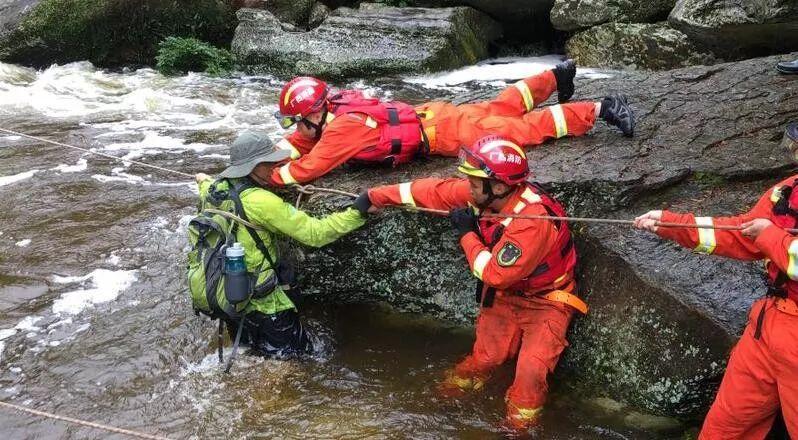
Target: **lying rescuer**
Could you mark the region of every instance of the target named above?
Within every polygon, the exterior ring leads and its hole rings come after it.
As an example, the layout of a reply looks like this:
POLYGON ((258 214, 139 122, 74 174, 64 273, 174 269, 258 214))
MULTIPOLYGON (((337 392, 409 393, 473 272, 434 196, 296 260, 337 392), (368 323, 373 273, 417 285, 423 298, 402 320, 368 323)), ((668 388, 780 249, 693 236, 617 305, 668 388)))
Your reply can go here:
POLYGON ((478 391, 498 366, 517 356, 515 380, 506 395, 507 420, 511 428, 523 430, 537 425, 548 392, 547 377, 555 368, 562 352, 567 345, 566 333, 574 311, 587 312, 587 307, 575 294, 574 270, 576 255, 567 223, 558 221, 479 217, 479 212, 491 213, 562 216, 565 208, 535 184, 528 182, 529 170, 524 150, 514 142, 498 136, 488 136, 461 150, 459 170, 468 178, 426 178, 400 184, 373 188, 367 192, 372 211, 387 205, 401 205, 451 210, 451 218, 472 273, 479 280, 477 296, 481 306, 476 323, 476 340, 472 352, 451 371, 439 388, 444 396, 456 396, 468 391, 478 391))
MULTIPOLYGON (((768 283, 766 297, 754 303, 749 314, 749 320, 744 332, 731 354, 726 371, 714 402, 708 413, 699 436, 699 440, 753 440, 765 438, 772 426, 777 413, 781 409, 789 435, 798 439, 798 237, 786 229, 798 228, 798 175, 794 175, 770 188, 747 213, 730 217, 697 217, 693 214, 655 210, 640 216, 635 220, 635 227, 653 232, 663 238, 671 240, 698 253, 718 255, 741 260, 764 260, 768 283), (742 226, 743 230, 722 230, 656 227, 657 221, 707 225, 725 225, 742 226)), ((788 127, 783 143, 789 150, 793 158, 798 162, 798 123, 788 127)))
POLYGON ((271 181, 276 185, 310 182, 345 163, 378 164, 394 166, 409 162, 419 156, 432 155, 456 157, 462 145, 470 145, 486 135, 494 134, 517 140, 523 147, 538 145, 549 139, 583 135, 593 127, 597 117, 617 127, 628 137, 634 133, 634 118, 625 96, 611 95, 598 102, 579 102, 554 105, 537 111, 534 107, 547 100, 556 89, 560 103, 570 100, 574 90, 575 64, 570 59, 545 72, 519 81, 505 90, 495 100, 472 104, 455 105, 448 102, 431 102, 414 107, 398 101, 386 102, 364 96, 361 91, 351 89, 331 94, 326 82, 310 77, 296 77, 285 85, 280 96, 278 118, 282 127, 286 129, 296 124, 297 128, 276 145, 291 152, 291 161, 273 171, 271 181))

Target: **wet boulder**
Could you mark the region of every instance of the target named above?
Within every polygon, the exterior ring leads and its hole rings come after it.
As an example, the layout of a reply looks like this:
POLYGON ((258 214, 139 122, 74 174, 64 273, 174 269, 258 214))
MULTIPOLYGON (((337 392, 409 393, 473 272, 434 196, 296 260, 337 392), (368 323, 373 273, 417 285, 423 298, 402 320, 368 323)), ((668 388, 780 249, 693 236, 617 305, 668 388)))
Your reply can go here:
POLYGON ((39 67, 48 66, 53 63, 64 63, 87 60, 102 66, 114 66, 134 64, 152 64, 160 41, 167 36, 195 37, 215 44, 225 44, 231 36, 235 17, 229 4, 222 0, 148 0, 136 2, 105 0, 88 1, 66 0, 3 0, 0 4, 0 60, 39 67))
POLYGON ((500 26, 486 15, 468 7, 442 8, 398 8, 366 3, 360 5, 359 9, 339 8, 332 12, 318 27, 306 32, 281 22, 267 10, 243 9, 238 12, 239 24, 231 47, 245 69, 251 72, 275 74, 289 76, 299 73, 317 75, 330 78, 374 76, 405 72, 432 71, 449 69, 473 63, 487 56, 488 43, 501 35, 500 26))
POLYGON ((663 20, 669 13, 675 4, 675 0, 628 0, 616 2, 610 2, 602 0, 556 0, 550 12, 551 22, 557 30, 573 31, 587 28, 608 22, 631 23, 645 23, 663 20))
MULTIPOLYGON (((577 99, 596 100, 613 90, 627 93, 638 118, 637 136, 629 139, 601 123, 587 136, 558 140, 530 150, 530 164, 538 180, 568 206, 571 215, 628 219, 647 210, 668 207, 714 215, 727 215, 743 211, 780 178, 797 171, 784 153, 779 150, 779 140, 788 121, 798 118, 798 84, 772 70, 776 57, 704 67, 693 67, 654 73, 628 71, 600 81, 577 79, 577 99)), ((571 344, 558 371, 559 381, 587 396, 616 400, 647 413, 689 420, 700 419, 710 404, 730 350, 746 321, 748 307, 763 291, 760 265, 698 255, 624 225, 574 224, 573 229, 580 256, 579 275, 581 294, 591 306, 591 313, 576 320, 569 336, 571 344)), ((332 295, 339 301, 384 300, 405 311, 422 312, 468 324, 475 314, 474 281, 447 219, 391 209, 370 219, 368 225, 344 239, 320 250, 297 250, 304 284, 315 294, 332 295)), ((448 177, 456 174, 455 159, 434 158, 388 172, 384 170, 341 169, 314 184, 357 192, 371 186, 429 176, 448 177)), ((320 195, 304 201, 303 207, 321 213, 344 206, 346 197, 320 195)))
POLYGON ((794 50, 798 45, 798 3, 793 0, 754 1, 678 0, 669 17, 670 24, 698 42, 722 56, 729 57, 740 57, 761 55, 776 52, 794 50))
POLYGON ((235 10, 243 8, 265 9, 272 13, 279 21, 298 26, 307 26, 311 21, 311 16, 314 10, 320 5, 324 5, 313 0, 234 0, 233 5, 235 10))
POLYGON ((716 58, 708 53, 700 51, 683 33, 670 27, 667 23, 648 24, 626 23, 606 23, 578 33, 571 37, 566 44, 566 52, 581 65, 610 68, 632 68, 656 70, 662 70, 701 64, 712 64, 716 58))

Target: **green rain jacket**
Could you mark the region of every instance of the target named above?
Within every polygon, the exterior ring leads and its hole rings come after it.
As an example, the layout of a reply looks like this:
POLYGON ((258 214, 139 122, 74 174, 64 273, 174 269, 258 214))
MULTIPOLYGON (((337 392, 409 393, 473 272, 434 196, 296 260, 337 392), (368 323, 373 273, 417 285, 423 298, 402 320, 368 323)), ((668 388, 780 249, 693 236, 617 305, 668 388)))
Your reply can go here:
MULTIPOLYGON (((245 189, 240 195, 241 202, 249 221, 264 228, 268 231, 256 231, 269 251, 276 265, 279 261, 278 248, 275 243, 275 234, 282 234, 292 238, 307 246, 320 247, 328 244, 363 225, 366 219, 354 208, 332 214, 320 219, 315 218, 287 203, 273 193, 260 187, 245 189)), ((248 313, 257 311, 266 314, 272 314, 296 307, 279 285, 271 294, 250 301, 244 311, 248 313)), ((261 267, 264 257, 244 227, 237 229, 236 239, 245 249, 245 262, 249 272, 257 272, 261 267)), ((199 184, 200 198, 200 210, 211 207, 206 200, 214 179, 206 179, 199 184)), ((257 285, 273 274, 273 269, 260 274, 257 285)), ((217 184, 217 190, 226 190, 229 184, 223 180, 217 184)), ((239 179, 230 179, 235 184, 239 179)))

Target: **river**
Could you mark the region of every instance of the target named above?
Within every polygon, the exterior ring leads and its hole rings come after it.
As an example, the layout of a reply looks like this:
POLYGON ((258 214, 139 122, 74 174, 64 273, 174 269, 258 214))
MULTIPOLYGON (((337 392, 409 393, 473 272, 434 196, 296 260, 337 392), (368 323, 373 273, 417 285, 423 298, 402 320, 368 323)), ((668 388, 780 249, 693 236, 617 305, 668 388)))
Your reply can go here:
MULTIPOLYGON (((442 372, 468 351, 473 338, 472 329, 399 311, 383 304, 336 304, 312 297, 304 307, 304 319, 316 333, 318 352, 304 361, 278 361, 242 356, 229 376, 221 373, 215 353, 214 324, 193 315, 184 285, 185 226, 196 207, 196 185, 180 177, 22 138, 0 134, 0 309, 0 400, 57 413, 174 438, 501 438, 497 425, 503 414, 503 391, 511 380, 511 369, 505 369, 483 393, 453 403, 437 399, 433 389, 442 372)), ((281 82, 269 77, 212 78, 197 74, 168 79, 149 69, 113 72, 100 70, 87 63, 76 63, 38 71, 0 63, 0 127, 190 173, 220 171, 227 159, 227 146, 240 130, 254 127, 280 134, 272 115, 281 82)), ((350 84, 413 101, 452 96, 479 88, 498 88, 515 78, 543 69, 552 59, 511 60, 439 75, 350 84)), ((668 438, 634 428, 627 414, 607 416, 605 410, 555 389, 539 439, 619 439, 668 438)), ((7 438, 109 438, 105 432, 0 410, 0 423, 7 438)))

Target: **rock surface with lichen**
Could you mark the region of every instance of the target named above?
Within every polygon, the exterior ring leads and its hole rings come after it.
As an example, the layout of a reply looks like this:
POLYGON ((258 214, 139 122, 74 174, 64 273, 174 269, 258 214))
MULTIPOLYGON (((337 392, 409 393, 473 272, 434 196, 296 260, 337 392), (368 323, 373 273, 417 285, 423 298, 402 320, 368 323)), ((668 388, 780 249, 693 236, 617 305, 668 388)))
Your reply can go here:
POLYGON ((581 65, 609 68, 631 68, 655 70, 663 70, 700 64, 712 64, 716 58, 706 51, 702 51, 683 33, 670 27, 667 23, 646 24, 626 23, 606 23, 577 33, 567 41, 566 52, 581 65))
POLYGON ((440 8, 399 8, 363 2, 358 9, 339 8, 329 14, 319 26, 307 32, 282 22, 266 10, 242 9, 237 12, 239 24, 231 47, 245 70, 256 73, 269 73, 287 76, 301 73, 333 78, 374 76, 408 72, 433 71, 449 69, 475 63, 488 55, 488 44, 501 35, 501 27, 486 15, 468 7, 440 8))
MULTIPOLYGON (((571 215, 628 219, 647 210, 668 207, 711 215, 727 215, 743 211, 779 179, 795 172, 795 168, 778 145, 786 123, 798 118, 798 81, 773 71, 774 57, 708 67, 693 67, 658 73, 624 72, 600 81, 578 78, 575 99, 596 100, 613 90, 627 93, 638 120, 635 138, 628 139, 601 122, 587 136, 558 140, 530 150, 530 165, 538 180, 568 206, 571 215)), ((556 374, 584 395, 624 402, 644 412, 687 419, 699 419, 707 409, 724 368, 728 353, 746 321, 749 305, 764 292, 760 265, 698 255, 642 232, 611 225, 576 224, 572 227, 580 254, 579 275, 581 293, 592 309, 587 316, 576 319, 569 337, 571 344, 556 374)), ((467 323, 475 316, 474 281, 447 219, 389 209, 369 221, 369 225, 327 248, 300 254, 305 286, 336 286, 332 290, 346 300, 381 300, 411 312, 422 312, 467 323)), ((454 159, 433 158, 393 170, 341 169, 315 183, 320 186, 338 187, 356 192, 373 185, 430 176, 448 177, 457 174, 454 159)), ((342 205, 343 198, 319 196, 305 203, 307 209, 323 211, 342 205)))

